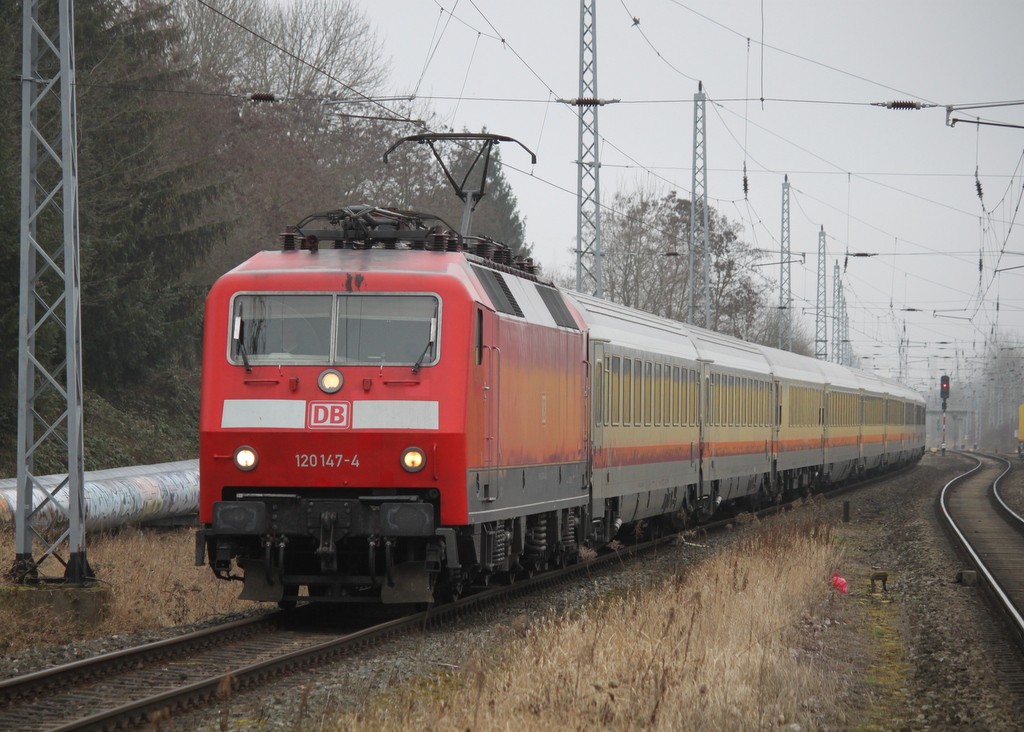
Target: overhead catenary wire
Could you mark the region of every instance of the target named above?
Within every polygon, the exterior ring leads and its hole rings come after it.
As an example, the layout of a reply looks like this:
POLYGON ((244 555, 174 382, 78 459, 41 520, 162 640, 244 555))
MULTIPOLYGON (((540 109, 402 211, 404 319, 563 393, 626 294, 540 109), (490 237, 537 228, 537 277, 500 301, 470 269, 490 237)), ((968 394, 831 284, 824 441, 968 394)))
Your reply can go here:
MULTIPOLYGON (((756 209, 751 207, 746 216, 741 216, 741 221, 745 221, 750 227, 750 231, 754 235, 756 242, 757 233, 764 225, 760 218, 756 213, 756 209)), ((626 155, 619 145, 609 144, 608 146, 610 150, 614 150, 619 154, 621 154, 629 160, 636 163, 636 166, 650 173, 668 169, 658 166, 646 166, 642 164, 634 157, 626 155)), ((516 170, 532 177, 536 180, 561 191, 570 196, 575 197, 574 192, 551 182, 538 177, 531 172, 520 170, 514 165, 505 165, 510 170, 516 170)), ((654 178, 661 181, 677 190, 686 191, 687 187, 679 184, 672 180, 670 176, 658 175, 654 178)), ((497 31, 494 25, 488 20, 488 24, 493 31, 494 29, 494 34, 486 36, 500 41, 506 47, 511 48, 511 46, 501 33, 497 31)), ((795 100, 801 103, 830 103, 829 100, 795 100)), ((549 99, 531 100, 537 103, 543 103, 550 106, 550 98, 553 92, 547 87, 549 91, 549 99)), ((630 100, 626 103, 644 103, 648 101, 655 103, 662 103, 663 100, 630 100)), ((715 199, 719 205, 728 204, 737 205, 726 199, 715 199)), ((463 101, 459 103, 466 103, 474 98, 468 97, 461 94, 458 98, 463 101)), ((837 170, 834 174, 846 174, 849 181, 852 171, 845 171, 837 170)), ((761 52, 764 53, 765 48, 772 48, 764 42, 763 36, 762 39, 761 52)), ((691 100, 679 100, 679 103, 692 103, 691 100)), ((531 67, 531 71, 539 80, 540 77, 531 67)), ((547 118, 545 111, 545 117, 541 127, 543 133, 543 126, 547 118)), ((614 163, 603 163, 610 167, 615 165, 614 163)), ((750 171, 751 173, 759 174, 763 171, 750 171)), ((353 100, 357 102, 366 103, 366 100, 353 100)), ((475 9, 478 11, 477 3, 472 3, 475 9)), ((744 129, 744 139, 746 139, 746 123, 744 129)), ((872 184, 881 183, 877 181, 868 181, 872 184)), ((721 104, 726 100, 718 100, 717 104, 721 104)), ((770 233, 770 229, 765 226, 764 230, 770 233)), ((732 111, 723 107, 723 111, 728 112, 732 111)), ((604 136, 604 142, 608 142, 607 136, 604 136)), ((523 60, 517 52, 516 56, 523 60)), ((611 209, 607 206, 603 206, 607 210, 611 209)), ((909 252, 905 254, 919 254, 909 252)), ((517 100, 508 100, 514 103, 517 100)), ((680 3, 675 4, 685 7, 680 3)), ((740 146, 745 148, 745 143, 740 146)), ((898 92, 902 94, 906 94, 906 92, 898 92)), ((743 96, 749 97, 749 93, 743 96)), ((891 187, 897 190, 900 190, 896 187, 891 187)), ((903 240, 906 237, 898 237, 903 240)), ((955 206, 950 209, 956 210, 955 206)), ((485 17, 481 12, 481 17, 485 17)), ((859 102, 855 104, 865 104, 859 102)), ((741 36, 745 39, 747 36, 741 36)), ((821 65, 827 68, 827 65, 821 65)), ((840 104, 845 102, 836 102, 840 104)), ((624 167, 632 167, 630 166, 621 166, 624 167)), ((526 64, 528 68, 530 64, 526 64)), ((773 171, 765 171, 770 173, 773 171)), ((462 20, 456 17, 457 20, 462 20)), ((860 173, 855 174, 860 176, 860 173)), ((886 87, 891 89, 893 87, 886 87)))

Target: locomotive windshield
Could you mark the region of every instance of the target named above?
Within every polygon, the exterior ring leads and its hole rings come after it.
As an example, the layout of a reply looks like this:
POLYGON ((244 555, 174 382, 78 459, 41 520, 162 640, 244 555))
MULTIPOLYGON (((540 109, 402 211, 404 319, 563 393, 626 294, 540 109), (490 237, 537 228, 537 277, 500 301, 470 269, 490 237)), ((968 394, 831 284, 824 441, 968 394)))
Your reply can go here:
POLYGON ((317 364, 431 365, 437 358, 439 300, 434 295, 350 294, 275 294, 239 294, 234 298, 230 340, 230 360, 237 364, 276 364, 292 363, 317 364))

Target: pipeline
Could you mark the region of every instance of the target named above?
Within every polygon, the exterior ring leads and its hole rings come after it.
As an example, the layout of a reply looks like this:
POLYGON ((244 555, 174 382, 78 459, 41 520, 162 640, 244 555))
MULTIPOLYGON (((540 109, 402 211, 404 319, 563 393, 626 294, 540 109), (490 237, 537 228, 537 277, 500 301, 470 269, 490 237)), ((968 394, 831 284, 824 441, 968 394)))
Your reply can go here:
MULTIPOLYGON (((194 514, 199 511, 199 470, 198 459, 175 462, 85 472, 83 488, 85 529, 90 531, 194 514)), ((2 479, 0 483, 0 525, 14 524, 17 504, 17 479, 2 479)), ((40 532, 60 529, 68 523, 64 513, 50 500, 32 519, 32 527, 40 532)), ((35 477, 38 486, 33 489, 33 506, 41 506, 47 498, 45 489, 52 490, 66 477, 61 474, 35 477)), ((65 510, 68 504, 67 488, 63 487, 54 498, 65 510)))

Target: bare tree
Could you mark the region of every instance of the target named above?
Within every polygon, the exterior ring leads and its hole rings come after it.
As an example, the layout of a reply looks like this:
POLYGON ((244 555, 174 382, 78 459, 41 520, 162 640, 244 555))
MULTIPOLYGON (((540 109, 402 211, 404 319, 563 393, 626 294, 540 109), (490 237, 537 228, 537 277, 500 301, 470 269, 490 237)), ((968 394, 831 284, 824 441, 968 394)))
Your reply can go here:
MULTIPOLYGON (((626 305, 674 319, 686 319, 689 307, 689 253, 690 201, 679 198, 674 191, 664 195, 656 189, 642 187, 617 193, 603 222, 603 283, 607 298, 626 305)), ((768 305, 770 283, 758 282, 752 267, 761 253, 741 240, 741 227, 711 209, 709 219, 711 329, 739 337, 756 340, 760 330, 754 325, 763 321, 768 305)), ((694 275, 694 304, 697 314, 703 309, 703 271, 698 254, 694 275)), ((702 325, 703 319, 695 314, 695 320, 702 325)), ((762 330, 770 327, 765 321, 762 330)))
POLYGON ((174 12, 185 33, 184 47, 199 76, 208 80, 219 79, 234 90, 268 92, 284 96, 317 96, 343 98, 361 98, 380 89, 389 74, 380 45, 355 0, 297 0, 283 4, 272 3, 267 0, 205 0, 214 9, 190 0, 174 0, 174 12))

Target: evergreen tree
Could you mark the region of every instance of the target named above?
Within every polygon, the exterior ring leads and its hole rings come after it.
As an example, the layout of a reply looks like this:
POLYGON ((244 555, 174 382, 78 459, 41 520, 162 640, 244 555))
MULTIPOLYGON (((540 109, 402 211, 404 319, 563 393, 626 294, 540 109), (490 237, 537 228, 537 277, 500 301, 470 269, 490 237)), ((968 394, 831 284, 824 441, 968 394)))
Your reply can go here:
POLYGON ((0 95, 0 433, 16 429, 15 420, 17 391, 20 258, 20 148, 21 84, 15 80, 21 76, 21 44, 22 10, 19 2, 2 2, 0 6, 0 95))
MULTIPOLYGON (((79 180, 83 350, 83 373, 86 389, 116 395, 123 385, 141 382, 156 368, 174 361, 183 346, 196 350, 202 296, 183 286, 183 278, 223 229, 220 223, 195 224, 200 213, 217 192, 202 159, 186 150, 167 155, 174 132, 188 111, 188 98, 155 93, 153 89, 179 90, 185 79, 172 60, 177 36, 164 5, 147 0, 126 3, 115 0, 75 0, 76 95, 79 130, 79 180)), ((0 411, 12 420, 16 396, 20 238, 20 83, 4 83, 0 90, 0 332, 4 345, 0 352, 0 411)), ((0 4, 0 61, 4 79, 20 78, 22 8, 19 2, 0 4)), ((40 120, 41 125, 60 124, 55 120, 40 120)))
POLYGON ((219 222, 198 223, 200 214, 218 192, 216 178, 205 169, 208 163, 174 137, 194 104, 192 97, 153 92, 186 88, 184 73, 172 62, 177 35, 165 5, 150 2, 122 3, 111 0, 76 2, 76 43, 78 55, 80 142, 80 191, 82 262, 83 373, 87 386, 110 395, 119 384, 142 382, 155 368, 173 363, 180 354, 197 351, 202 294, 184 284, 184 277, 226 228, 219 222))

